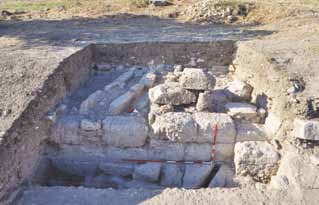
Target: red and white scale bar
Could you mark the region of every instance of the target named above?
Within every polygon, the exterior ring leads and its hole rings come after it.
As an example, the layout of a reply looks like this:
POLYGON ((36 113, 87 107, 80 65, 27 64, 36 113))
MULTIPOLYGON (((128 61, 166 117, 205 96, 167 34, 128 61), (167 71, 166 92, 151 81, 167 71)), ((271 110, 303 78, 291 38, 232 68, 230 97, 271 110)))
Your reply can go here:
POLYGON ((213 160, 214 162, 216 159, 216 146, 218 130, 218 126, 217 124, 215 125, 212 124, 211 126, 213 131, 213 138, 212 151, 211 155, 212 159, 211 161, 206 161, 200 160, 188 161, 180 160, 182 161, 168 160, 148 160, 130 159, 123 159, 122 161, 126 162, 139 163, 148 163, 146 162, 158 163, 177 164, 211 164, 213 160))

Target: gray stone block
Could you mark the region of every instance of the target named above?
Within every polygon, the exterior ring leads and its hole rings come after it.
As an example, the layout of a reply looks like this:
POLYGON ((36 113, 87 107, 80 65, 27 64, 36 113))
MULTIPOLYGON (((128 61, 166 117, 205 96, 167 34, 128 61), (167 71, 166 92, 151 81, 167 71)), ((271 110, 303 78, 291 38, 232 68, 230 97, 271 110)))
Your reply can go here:
POLYGON ((295 119, 294 122, 294 127, 293 134, 295 138, 318 141, 319 139, 319 121, 313 120, 307 120, 299 119, 295 119))
POLYGON ((185 173, 183 179, 183 187, 192 189, 201 188, 208 178, 212 171, 214 166, 213 164, 192 164, 190 165, 186 165, 185 173))
POLYGON ((180 165, 172 164, 165 164, 162 169, 160 180, 160 185, 168 187, 181 187, 182 185, 182 179, 184 174, 183 169, 180 165))
POLYGON ((232 186, 234 182, 233 183, 234 172, 228 165, 224 164, 219 168, 219 169, 216 174, 213 178, 209 185, 209 187, 228 187, 232 186))
POLYGON ((212 156, 212 145, 210 144, 199 144, 192 143, 185 145, 185 151, 184 160, 188 161, 199 160, 207 161, 211 160, 212 156))
POLYGON ((111 175, 115 175, 122 176, 126 177, 132 175, 132 174, 134 170, 134 165, 129 163, 109 162, 102 162, 99 164, 99 168, 103 173, 111 175))
POLYGON ((225 106, 226 109, 228 114, 234 119, 247 121, 254 122, 259 122, 259 120, 257 112, 257 107, 251 104, 245 103, 227 103, 225 106))
POLYGON ((185 68, 183 71, 181 76, 179 80, 182 87, 186 89, 197 90, 213 90, 215 85, 216 81, 212 74, 210 73, 205 72, 201 69, 193 68, 185 68))
POLYGON ((247 123, 236 123, 236 132, 237 130, 236 142, 251 141, 265 141, 267 140, 267 136, 266 131, 264 127, 264 125, 252 123, 247 123))
POLYGON ((149 158, 153 160, 183 160, 184 154, 184 145, 180 143, 176 143, 168 141, 156 140, 152 139, 150 140, 149 149, 149 158))
POLYGON ((58 120, 57 124, 54 129, 54 135, 55 139, 53 139, 59 143, 70 144, 80 144, 81 142, 80 135, 79 137, 80 120, 78 117, 74 116, 67 116, 69 117, 64 117, 58 120))
POLYGON ((159 179, 161 168, 161 163, 147 163, 140 165, 136 166, 134 171, 133 174, 133 179, 141 181, 154 182, 158 181, 159 179))

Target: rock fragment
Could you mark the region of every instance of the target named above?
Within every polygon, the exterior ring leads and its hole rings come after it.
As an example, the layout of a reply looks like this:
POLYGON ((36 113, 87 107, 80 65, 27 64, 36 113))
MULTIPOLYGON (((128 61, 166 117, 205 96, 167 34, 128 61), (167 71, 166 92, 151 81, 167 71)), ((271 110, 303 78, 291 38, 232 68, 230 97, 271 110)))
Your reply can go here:
POLYGON ((213 77, 211 73, 205 72, 201 69, 191 68, 185 68, 179 80, 180 80, 180 84, 183 88, 187 89, 196 90, 213 90, 215 86, 216 81, 214 77, 213 77))
POLYGON ((247 121, 254 122, 258 122, 258 117, 257 110, 256 106, 246 103, 227 103, 225 106, 226 110, 228 111, 227 113, 234 119, 247 121))
POLYGON ((252 90, 253 92, 253 87, 250 85, 244 82, 237 79, 235 80, 229 84, 225 91, 226 94, 231 101, 243 101, 250 102, 251 98, 252 90))
POLYGON ((295 137, 296 138, 301 139, 318 141, 319 139, 319 121, 315 120, 311 120, 295 119, 294 122, 294 128, 293 133, 295 137))

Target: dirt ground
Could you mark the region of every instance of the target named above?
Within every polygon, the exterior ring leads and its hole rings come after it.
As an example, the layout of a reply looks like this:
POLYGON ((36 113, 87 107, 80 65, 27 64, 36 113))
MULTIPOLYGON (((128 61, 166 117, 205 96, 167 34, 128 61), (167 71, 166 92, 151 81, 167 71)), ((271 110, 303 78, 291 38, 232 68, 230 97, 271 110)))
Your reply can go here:
MULTIPOLYGON (((210 41, 220 39, 228 39, 238 41, 238 50, 239 54, 236 58, 237 72, 243 79, 250 80, 253 86, 270 94, 277 102, 272 109, 281 113, 285 121, 290 121, 297 115, 302 114, 306 98, 310 96, 318 96, 319 90, 319 15, 315 6, 291 4, 269 5, 255 9, 246 17, 234 23, 218 24, 202 21, 198 24, 186 15, 188 7, 192 6, 191 1, 173 1, 173 5, 166 8, 149 7, 145 8, 124 8, 116 4, 94 10, 89 8, 83 13, 83 7, 63 8, 58 6, 51 9, 31 11, 26 14, 20 14, 0 20, 0 135, 3 142, 0 154, 5 166, 1 166, 1 198, 7 192, 13 192, 11 188, 20 183, 30 172, 33 163, 22 164, 29 159, 36 158, 39 144, 25 144, 25 136, 31 136, 15 132, 16 128, 23 126, 23 121, 19 120, 26 112, 31 102, 39 96, 44 82, 55 70, 62 60, 88 45, 92 43, 119 43, 159 41, 210 41), (306 84, 306 90, 293 98, 285 92, 290 85, 288 79, 292 76, 302 77, 306 84), (274 86, 263 87, 264 83, 274 86), (258 84, 256 79, 263 79, 258 84), (109 9, 109 13, 105 13, 105 9, 109 9), (263 59, 258 62, 253 59, 263 59)), ((153 193, 146 191, 128 190, 122 193, 116 193, 112 190, 101 191, 101 198, 111 200, 118 203, 130 204, 128 199, 134 199, 135 203, 156 204, 169 204, 174 201, 178 204, 182 201, 191 204, 208 204, 216 202, 231 204, 254 204, 258 203, 267 204, 315 204, 319 186, 312 189, 292 189, 285 192, 268 191, 263 186, 260 190, 253 188, 237 189, 191 190, 169 189, 159 193, 153 193)), ((288 122, 286 133, 282 135, 284 142, 289 144, 292 140, 288 133, 291 126, 288 122)), ((46 190, 35 190, 30 190, 29 194, 42 193, 50 195, 46 190)), ((316 149, 310 149, 300 153, 319 153, 316 149)), ((39 202, 44 199, 39 196, 39 202)), ((63 197, 58 200, 66 201, 63 197)), ((318 173, 309 173, 314 176, 318 173)), ((69 189, 71 195, 73 190, 69 189)))

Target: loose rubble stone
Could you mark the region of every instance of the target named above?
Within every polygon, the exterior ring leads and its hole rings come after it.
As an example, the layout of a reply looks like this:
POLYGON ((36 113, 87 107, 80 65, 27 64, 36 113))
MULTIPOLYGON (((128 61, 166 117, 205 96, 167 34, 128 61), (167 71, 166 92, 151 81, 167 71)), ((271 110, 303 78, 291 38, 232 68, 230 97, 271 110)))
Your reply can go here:
POLYGON ((185 151, 184 160, 189 161, 200 160, 207 161, 211 160, 212 156, 212 145, 208 144, 199 144, 192 143, 185 145, 185 151))
POLYGON ((160 173, 161 169, 161 164, 159 163, 146 163, 135 167, 135 169, 133 175, 133 179, 141 181, 151 182, 155 182, 159 180, 160 173))
POLYGON ((104 91, 100 90, 98 90, 92 94, 85 100, 81 103, 79 112, 81 113, 79 114, 88 114, 88 112, 96 107, 100 101, 107 97, 107 95, 104 91))
POLYGON ((289 187, 289 181, 287 177, 283 175, 275 175, 277 176, 272 176, 271 179, 270 185, 271 189, 282 190, 287 190, 289 187))
POLYGON ((120 147, 138 147, 144 145, 148 134, 148 128, 145 119, 141 117, 131 116, 114 116, 112 117, 108 117, 103 120, 103 127, 104 133, 103 140, 109 145, 120 147))
POLYGON ((196 142, 197 138, 197 134, 196 132, 197 128, 197 124, 196 123, 193 119, 192 115, 188 113, 178 112, 170 112, 156 117, 155 121, 152 125, 154 136, 152 137, 156 138, 168 140, 176 142, 196 142))
POLYGON ((213 90, 215 86, 216 81, 212 74, 207 72, 205 72, 201 69, 191 68, 185 68, 179 80, 180 80, 180 83, 183 88, 194 90, 213 90))
POLYGON ((234 182, 233 183, 234 172, 231 168, 231 167, 225 164, 223 164, 219 169, 216 174, 213 178, 208 187, 228 187, 232 186, 234 182))
POLYGON ((226 94, 231 101, 243 101, 250 102, 251 98, 252 90, 253 92, 253 87, 250 85, 242 81, 239 80, 235 80, 229 84, 225 91, 226 94))
POLYGON ((169 141, 157 140, 151 139, 149 145, 149 158, 153 160, 176 160, 178 161, 183 160, 184 154, 184 145, 180 143, 174 143, 169 141))
POLYGON ((194 114, 194 118, 197 123, 199 128, 198 131, 198 137, 196 138, 196 142, 199 143, 209 142, 212 143, 213 141, 214 132, 213 127, 217 126, 217 143, 234 143, 235 141, 236 133, 235 126, 232 119, 226 114, 222 113, 212 113, 202 112, 198 112, 194 114))
POLYGON ((271 176, 275 174, 278 168, 278 162, 280 158, 279 154, 276 151, 271 145, 266 142, 256 142, 250 141, 248 142, 242 142, 236 143, 235 148, 235 152, 234 161, 236 169, 236 174, 241 175, 249 175, 258 181, 267 182, 269 181, 271 176))
POLYGON ((77 117, 71 117, 66 117, 59 119, 55 128, 55 140, 62 143, 67 144, 79 144, 81 143, 79 135, 80 121, 77 117))
POLYGON ((165 164, 162 169, 160 180, 160 185, 168 187, 181 187, 182 185, 182 180, 184 173, 182 169, 183 168, 178 165, 174 164, 165 164))
POLYGON ((248 121, 253 122, 258 122, 258 119, 257 110, 256 106, 246 103, 227 103, 225 106, 225 107, 228 112, 226 113, 233 117, 233 119, 248 121))
POLYGON ((319 121, 313 120, 307 120, 299 119, 295 119, 294 122, 294 128, 293 133, 296 138, 308 140, 313 140, 318 141, 319 139, 319 121))
POLYGON ((263 125, 259 124, 251 123, 243 122, 245 123, 236 123, 236 132, 237 130, 236 142, 251 141, 265 141, 267 140, 267 136, 266 131, 263 125))
POLYGON ((196 109, 199 111, 212 110, 213 104, 212 100, 213 96, 212 93, 213 92, 207 91, 204 92, 199 94, 198 101, 197 99, 196 109))
POLYGON ((213 164, 194 164, 190 165, 186 165, 186 167, 183 179, 183 187, 186 188, 194 189, 202 187, 202 186, 206 181, 208 177, 211 173, 213 169, 213 164))
POLYGON ((99 164, 99 168, 103 173, 111 175, 116 175, 126 177, 132 175, 132 174, 134 170, 134 166, 133 164, 125 163, 121 163, 107 162, 103 162, 99 164))
POLYGON ((149 90, 149 96, 151 103, 164 104, 181 105, 186 104, 190 104, 196 102, 196 95, 191 92, 187 90, 182 88, 178 83, 170 82, 171 83, 162 84, 154 87, 149 90))
POLYGON ((156 74, 152 73, 146 73, 141 79, 139 82, 139 84, 141 84, 145 86, 146 88, 150 88, 153 87, 154 84, 156 80, 156 74))

